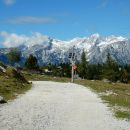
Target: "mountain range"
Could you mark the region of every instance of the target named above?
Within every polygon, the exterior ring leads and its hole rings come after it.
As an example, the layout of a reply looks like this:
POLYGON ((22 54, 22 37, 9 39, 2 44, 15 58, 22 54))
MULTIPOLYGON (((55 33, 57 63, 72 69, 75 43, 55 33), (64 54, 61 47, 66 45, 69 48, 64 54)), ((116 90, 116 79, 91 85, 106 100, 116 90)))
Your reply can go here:
MULTIPOLYGON (((52 63, 53 64, 58 64, 64 62, 68 62, 69 60, 68 58, 73 46, 74 46, 74 50, 78 61, 80 60, 81 54, 83 50, 85 51, 87 58, 87 60, 91 63, 95 64, 96 63, 101 63, 105 62, 107 53, 110 53, 113 59, 117 61, 120 64, 130 64, 130 39, 120 36, 114 36, 114 35, 106 37, 101 36, 98 34, 94 34, 88 37, 84 37, 80 38, 80 37, 72 39, 73 40, 64 41, 47 37, 41 42, 41 40, 39 45, 37 40, 37 44, 26 43, 21 45, 17 47, 22 53, 22 59, 24 60, 31 54, 35 55, 37 58, 40 65, 52 63)), ((7 60, 5 54, 9 52, 10 48, 5 48, 7 49, 0 49, 0 60, 4 61, 5 63, 7 60)))

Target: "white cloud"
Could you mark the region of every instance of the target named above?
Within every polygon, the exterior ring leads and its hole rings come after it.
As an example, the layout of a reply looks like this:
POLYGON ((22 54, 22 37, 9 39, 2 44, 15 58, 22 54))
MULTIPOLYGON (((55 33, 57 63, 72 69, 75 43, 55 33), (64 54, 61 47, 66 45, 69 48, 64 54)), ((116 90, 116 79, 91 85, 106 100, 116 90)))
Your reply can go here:
POLYGON ((14 4, 15 2, 15 0, 3 0, 4 4, 5 4, 9 6, 14 4))
POLYGON ((101 2, 100 6, 97 7, 99 8, 106 8, 108 6, 109 2, 109 0, 101 0, 101 2))
POLYGON ((15 24, 42 24, 53 23, 57 21, 51 18, 46 17, 42 17, 28 16, 20 16, 22 17, 18 17, 4 20, 6 23, 15 24))
POLYGON ((45 36, 40 33, 36 32, 34 34, 33 32, 31 36, 21 35, 16 34, 14 33, 10 33, 3 31, 4 32, 0 32, 0 36, 3 40, 2 44, 3 44, 4 47, 9 47, 7 48, 12 47, 17 47, 21 45, 32 46, 38 44, 43 44, 44 46, 45 47, 49 45, 50 44, 49 37, 45 36))
POLYGON ((6 32, 1 32, 0 35, 3 39, 4 41, 3 40, 3 45, 6 47, 14 47, 18 46, 23 43, 27 40, 27 37, 23 35, 19 36, 18 35, 13 33, 11 34, 10 34, 6 32))

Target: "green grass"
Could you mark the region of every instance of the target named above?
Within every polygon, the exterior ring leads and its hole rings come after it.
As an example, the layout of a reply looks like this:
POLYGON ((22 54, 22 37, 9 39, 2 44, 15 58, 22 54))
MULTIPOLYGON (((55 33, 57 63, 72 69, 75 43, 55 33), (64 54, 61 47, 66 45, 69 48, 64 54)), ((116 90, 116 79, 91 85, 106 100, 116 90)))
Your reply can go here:
POLYGON ((126 119, 130 120, 130 113, 123 111, 117 111, 116 110, 115 115, 117 118, 126 119))
POLYGON ((62 77, 49 76, 45 75, 35 74, 30 74, 26 72, 23 72, 24 77, 29 81, 49 81, 62 82, 70 82, 71 81, 70 78, 62 77))
POLYGON ((3 98, 4 96, 4 99, 8 101, 8 100, 16 98, 17 95, 20 94, 24 93, 25 92, 31 88, 31 84, 23 83, 14 78, 4 77, 6 76, 0 76, 0 94, 3 98))
POLYGON ((118 105, 116 106, 120 106, 125 107, 130 109, 130 99, 129 95, 128 97, 125 95, 121 95, 119 94, 117 95, 112 94, 108 96, 102 96, 102 99, 108 102, 110 105, 114 106, 118 105))
POLYGON ((28 83, 28 82, 21 73, 16 70, 12 67, 10 66, 6 66, 6 73, 1 72, 0 75, 0 96, 4 97, 4 98, 6 101, 16 98, 17 95, 20 94, 24 93, 25 92, 31 88, 31 84, 28 83))

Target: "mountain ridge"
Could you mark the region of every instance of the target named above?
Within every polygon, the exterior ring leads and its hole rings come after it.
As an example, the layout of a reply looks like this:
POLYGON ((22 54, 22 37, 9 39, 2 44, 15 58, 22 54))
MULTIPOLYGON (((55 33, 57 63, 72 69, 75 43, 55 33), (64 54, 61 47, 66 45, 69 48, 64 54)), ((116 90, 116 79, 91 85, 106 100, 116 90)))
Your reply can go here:
MULTIPOLYGON (((77 59, 79 62, 81 54, 83 50, 85 51, 89 62, 94 64, 97 63, 101 63, 105 62, 107 53, 110 53, 114 60, 115 60, 120 64, 130 64, 130 40, 127 38, 120 36, 119 37, 112 35, 113 36, 103 37, 98 34, 94 34, 88 37, 84 37, 80 38, 80 37, 72 39, 73 40, 64 41, 56 39, 51 38, 47 36, 46 36, 38 41, 37 40, 36 45, 33 40, 29 40, 26 42, 22 44, 17 47, 18 48, 21 50, 23 59, 25 59, 31 54, 35 55, 36 56, 38 60, 40 65, 52 63, 53 64, 58 64, 62 62, 69 62, 68 56, 71 48, 74 46, 75 46, 75 51, 77 55, 77 59)), ((0 55, 7 53, 7 51, 8 49, 4 49, 6 50, 6 52, 0 50, 0 55)), ((40 37, 40 33, 39 35, 38 33, 36 37, 40 37)))

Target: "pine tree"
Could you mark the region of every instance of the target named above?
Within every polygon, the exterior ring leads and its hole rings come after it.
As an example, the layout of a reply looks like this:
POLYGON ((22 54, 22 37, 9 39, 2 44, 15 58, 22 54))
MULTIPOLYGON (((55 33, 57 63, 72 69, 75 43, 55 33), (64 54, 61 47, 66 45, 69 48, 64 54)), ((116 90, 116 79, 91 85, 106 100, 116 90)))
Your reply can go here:
POLYGON ((87 73, 87 78, 91 80, 95 79, 93 80, 97 80, 101 79, 102 71, 102 65, 98 64, 89 64, 87 70, 88 70, 87 73))
POLYGON ((107 55, 106 62, 104 66, 103 77, 104 77, 110 80, 111 81, 117 81, 119 78, 119 72, 118 65, 112 58, 109 52, 107 55))
POLYGON ((30 70, 38 70, 39 68, 37 61, 37 58, 35 56, 31 55, 28 55, 30 56, 26 59, 25 66, 26 68, 30 70))
POLYGON ((7 55, 7 56, 9 60, 11 65, 14 65, 15 63, 20 61, 21 57, 21 52, 15 48, 11 50, 7 55))
POLYGON ((84 49, 81 55, 81 60, 78 68, 80 68, 78 70, 80 77, 85 78, 87 78, 87 69, 88 63, 86 57, 86 53, 85 55, 84 49))
POLYGON ((117 64, 111 56, 109 52, 107 55, 106 63, 106 67, 109 69, 117 70, 118 69, 118 65, 117 64))
POLYGON ((123 69, 121 75, 121 82, 126 83, 128 83, 129 77, 128 73, 126 69, 123 69))

